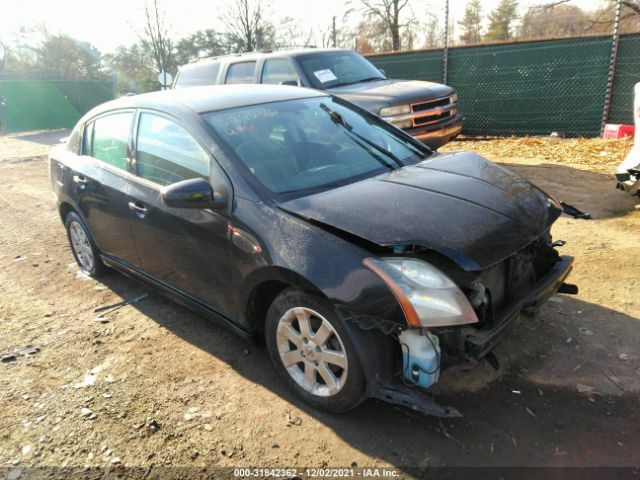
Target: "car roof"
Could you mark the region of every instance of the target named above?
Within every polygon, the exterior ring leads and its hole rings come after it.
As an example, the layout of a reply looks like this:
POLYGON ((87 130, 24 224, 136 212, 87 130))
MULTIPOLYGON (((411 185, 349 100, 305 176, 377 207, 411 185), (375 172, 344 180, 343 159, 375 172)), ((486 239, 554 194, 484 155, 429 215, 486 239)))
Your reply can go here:
POLYGON ((109 110, 127 108, 155 108, 183 106, 200 113, 280 101, 323 96, 328 96, 325 93, 310 89, 291 86, 252 84, 239 84, 237 85, 218 85, 196 86, 123 97, 103 104, 91 111, 91 116, 109 110))
POLYGON ((193 61, 180 67, 179 70, 186 70, 197 66, 224 61, 230 62, 235 61, 239 62, 256 60, 261 58, 282 57, 296 57, 301 55, 317 53, 338 52, 352 51, 353 50, 338 48, 325 48, 321 49, 313 48, 302 48, 298 49, 281 50, 270 52, 255 52, 232 54, 210 57, 193 61))

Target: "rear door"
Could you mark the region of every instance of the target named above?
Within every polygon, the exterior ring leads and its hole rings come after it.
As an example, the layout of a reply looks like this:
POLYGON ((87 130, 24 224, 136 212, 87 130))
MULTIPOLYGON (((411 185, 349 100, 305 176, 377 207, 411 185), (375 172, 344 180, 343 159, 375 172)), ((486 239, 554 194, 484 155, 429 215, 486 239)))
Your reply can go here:
POLYGON ((144 271, 158 280, 223 313, 233 315, 230 288, 228 219, 224 214, 207 209, 186 209, 166 207, 161 198, 162 188, 180 181, 199 177, 210 180, 211 156, 177 119, 156 112, 142 111, 139 115, 136 128, 137 136, 135 143, 135 169, 137 177, 131 188, 132 205, 130 215, 134 237, 144 271))
POLYGON ((246 84, 255 83, 256 61, 245 61, 241 62, 233 63, 228 66, 225 77, 225 84, 246 84))
POLYGON ((289 59, 283 58, 269 58, 264 60, 262 67, 261 83, 266 84, 292 84, 299 85, 300 79, 289 59))
POLYGON ((116 257, 136 267, 140 264, 135 247, 129 222, 128 191, 131 175, 129 171, 132 152, 132 129, 134 117, 134 110, 126 110, 112 112, 98 117, 87 123, 84 129, 82 145, 82 157, 74 166, 74 170, 71 174, 75 190, 77 205, 93 236, 97 246, 102 253, 116 257))

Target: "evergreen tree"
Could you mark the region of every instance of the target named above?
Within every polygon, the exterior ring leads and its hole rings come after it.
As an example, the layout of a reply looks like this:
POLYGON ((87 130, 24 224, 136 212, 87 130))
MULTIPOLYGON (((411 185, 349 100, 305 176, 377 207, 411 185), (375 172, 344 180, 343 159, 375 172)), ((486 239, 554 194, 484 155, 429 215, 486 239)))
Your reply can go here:
POLYGON ((466 44, 473 44, 480 43, 481 39, 482 8, 480 0, 470 0, 467 4, 463 19, 457 23, 464 29, 464 33, 460 37, 461 41, 466 44))
POLYGON ((497 7, 489 14, 489 28, 485 38, 491 41, 502 41, 511 39, 514 34, 513 22, 518 18, 517 10, 518 10, 518 0, 501 0, 497 7))

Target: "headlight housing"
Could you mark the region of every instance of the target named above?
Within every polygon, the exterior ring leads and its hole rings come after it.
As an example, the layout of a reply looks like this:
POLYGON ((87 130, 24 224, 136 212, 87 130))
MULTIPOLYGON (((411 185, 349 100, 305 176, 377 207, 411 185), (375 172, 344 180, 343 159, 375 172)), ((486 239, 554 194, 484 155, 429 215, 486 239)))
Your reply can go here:
POLYGON ((452 104, 458 102, 458 95, 457 93, 453 93, 450 98, 452 104))
POLYGON ((377 259, 367 259, 362 263, 379 276, 389 287, 399 302, 410 327, 430 327, 451 326, 477 323, 478 319, 472 307, 464 294, 454 282, 441 271, 425 262, 414 258, 404 257, 390 257, 377 259))
POLYGON ((393 116, 397 115, 406 114, 411 112, 411 105, 396 105, 398 106, 393 106, 381 108, 378 114, 383 117, 393 116))

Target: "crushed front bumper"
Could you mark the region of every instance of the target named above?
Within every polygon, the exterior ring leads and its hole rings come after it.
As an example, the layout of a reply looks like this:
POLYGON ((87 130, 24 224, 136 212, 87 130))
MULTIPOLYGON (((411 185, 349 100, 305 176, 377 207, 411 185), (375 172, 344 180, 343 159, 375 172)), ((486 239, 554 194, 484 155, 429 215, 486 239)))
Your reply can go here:
POLYGON ((509 330, 517 321, 524 311, 539 306, 555 293, 564 289, 567 293, 577 293, 577 287, 565 288, 565 280, 573 267, 573 257, 563 255, 554 265, 529 291, 527 295, 513 302, 503 315, 503 320, 491 328, 480 329, 468 328, 463 331, 465 355, 475 359, 483 358, 505 337, 509 330))

